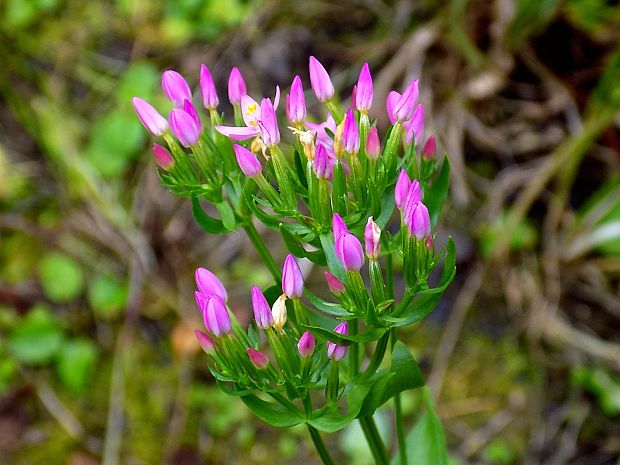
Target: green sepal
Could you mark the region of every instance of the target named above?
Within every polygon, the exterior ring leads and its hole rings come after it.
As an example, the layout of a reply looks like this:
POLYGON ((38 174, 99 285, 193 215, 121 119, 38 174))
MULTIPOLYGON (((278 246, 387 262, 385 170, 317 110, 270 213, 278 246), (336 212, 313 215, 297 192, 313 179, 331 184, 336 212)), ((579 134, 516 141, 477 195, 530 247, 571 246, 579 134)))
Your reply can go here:
POLYGON ((207 232, 211 234, 222 234, 227 232, 227 228, 225 228, 222 221, 214 218, 208 215, 203 209, 197 197, 191 197, 192 207, 192 211, 195 221, 207 232))

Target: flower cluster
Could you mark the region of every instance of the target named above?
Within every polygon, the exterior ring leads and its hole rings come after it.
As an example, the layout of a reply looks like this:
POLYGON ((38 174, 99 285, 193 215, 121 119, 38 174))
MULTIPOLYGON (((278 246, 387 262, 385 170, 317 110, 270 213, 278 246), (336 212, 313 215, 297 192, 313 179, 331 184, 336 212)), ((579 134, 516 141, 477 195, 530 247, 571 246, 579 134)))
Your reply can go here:
POLYGON ((228 295, 220 280, 204 267, 196 270, 196 300, 206 331, 195 331, 200 345, 212 359, 211 372, 224 390, 241 398, 259 417, 279 427, 304 422, 324 431, 337 430, 360 415, 369 415, 389 397, 414 384, 405 378, 418 369, 412 356, 393 339, 397 328, 416 322, 431 312, 455 274, 453 241, 435 251, 433 231, 448 190, 449 163, 436 157, 436 137, 425 138, 424 106, 419 101, 419 80, 413 79, 402 92, 390 91, 384 107, 391 123, 383 140, 371 115, 376 108, 370 67, 364 63, 346 109, 341 107, 328 72, 316 58, 309 57, 310 86, 324 113, 317 120, 308 110, 302 79, 295 75, 285 98, 286 129, 279 122, 280 87, 276 87, 274 96, 256 100, 249 95, 242 73, 234 67, 228 81, 228 99, 233 109, 233 119, 227 123, 218 110, 220 102, 208 67, 201 65, 200 91, 208 119, 195 107, 190 86, 178 72, 167 70, 162 75, 162 90, 173 106, 167 119, 145 100, 135 97, 132 103, 144 127, 163 142, 154 144, 153 151, 162 183, 175 194, 191 198, 195 219, 208 233, 219 234, 244 228, 276 282, 264 291, 254 284, 250 290, 254 324, 243 329, 227 304, 228 295), (279 268, 254 225, 256 220, 279 232, 290 254, 279 268), (316 295, 307 290, 297 259, 308 260, 322 268, 330 297, 316 295), (394 276, 401 269, 405 289, 396 288, 394 276), (389 225, 395 210, 400 211, 400 227, 389 225), (434 269, 442 269, 433 286, 428 279, 434 269), (317 398, 316 390, 325 393, 320 407, 312 407, 317 398), (392 366, 385 368, 384 356, 392 350, 392 366), (271 395, 273 403, 255 396, 259 392, 271 395), (212 203, 214 210, 204 209, 204 202, 212 203))

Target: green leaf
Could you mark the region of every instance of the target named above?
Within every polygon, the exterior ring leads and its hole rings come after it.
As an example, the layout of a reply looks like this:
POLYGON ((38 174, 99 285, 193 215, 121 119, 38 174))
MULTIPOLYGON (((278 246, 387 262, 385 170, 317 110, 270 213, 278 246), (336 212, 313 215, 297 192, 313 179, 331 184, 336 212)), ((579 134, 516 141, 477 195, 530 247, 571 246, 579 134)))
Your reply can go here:
POLYGON ((307 329, 311 330, 313 333, 317 333, 329 340, 340 345, 349 345, 353 342, 357 342, 364 343, 377 340, 387 331, 387 328, 372 328, 361 334, 357 335, 343 335, 322 327, 309 325, 302 325, 307 329))
POLYGON ((236 227, 236 222, 234 212, 231 207, 227 201, 223 201, 215 204, 217 209, 220 214, 222 223, 225 228, 229 231, 235 231, 236 227))
POLYGON ((126 282, 122 282, 112 275, 103 274, 95 277, 90 283, 88 293, 88 300, 91 307, 96 315, 105 318, 112 318, 116 316, 121 312, 125 305, 128 297, 128 286, 126 282))
POLYGON ((302 422, 303 420, 299 412, 295 412, 288 408, 286 408, 280 404, 265 401, 254 395, 247 395, 247 396, 240 397, 247 407, 258 417, 270 425, 277 428, 285 428, 294 426, 302 422))
MULTIPOLYGON (((413 464, 436 465, 447 465, 448 463, 445 438, 441 422, 435 411, 432 398, 426 388, 424 391, 424 399, 427 411, 419 418, 414 427, 407 436, 406 440, 408 463, 413 464)), ((400 464, 398 454, 392 461, 392 465, 396 465, 400 464)))
POLYGON ((224 226, 221 220, 216 219, 208 215, 203 209, 198 198, 192 196, 192 211, 195 221, 207 232, 211 234, 222 234, 228 231, 224 226))
POLYGON ((392 359, 392 363, 389 370, 383 373, 373 382, 373 386, 371 392, 367 398, 362 410, 365 415, 372 415, 375 410, 397 394, 401 392, 423 386, 425 383, 416 361, 408 349, 401 341, 397 341, 393 351, 392 359))
POLYGON ((54 319, 49 309, 42 306, 37 306, 28 313, 24 319, 14 330, 8 339, 8 349, 16 359, 27 364, 38 365, 47 363, 56 355, 62 345, 63 335, 62 331, 54 319))
POLYGON ((66 342, 62 347, 58 355, 56 366, 57 373, 62 383, 70 390, 75 393, 83 393, 94 370, 98 356, 97 346, 92 341, 84 339, 79 339, 66 342))
POLYGON ((339 279, 343 282, 346 278, 346 274, 344 268, 342 264, 335 254, 335 247, 333 237, 331 233, 326 234, 321 234, 320 237, 321 244, 326 257, 327 265, 331 273, 335 275, 339 279))
POLYGON ((346 394, 347 407, 348 413, 343 414, 339 406, 335 405, 327 406, 313 413, 312 417, 306 422, 318 430, 327 433, 333 433, 345 427, 360 415, 363 403, 370 390, 371 384, 362 384, 354 385, 346 394))
POLYGON ((339 317, 346 317, 351 315, 350 313, 339 305, 338 304, 326 301, 316 296, 306 289, 305 294, 306 297, 314 307, 323 312, 327 314, 339 317))
POLYGON ((50 253, 43 258, 39 265, 39 275, 45 293, 51 300, 62 303, 69 302, 80 296, 84 286, 84 279, 82 271, 76 262, 64 255, 57 253, 50 253))
POLYGON ((428 209, 432 226, 435 227, 439 219, 440 213, 448 194, 450 181, 450 165, 447 156, 444 160, 440 173, 433 182, 429 190, 424 197, 424 202, 428 209))
POLYGON ((301 243, 299 237, 290 232, 286 225, 284 223, 280 223, 279 230, 286 245, 290 253, 297 257, 302 258, 306 256, 306 252, 301 243))

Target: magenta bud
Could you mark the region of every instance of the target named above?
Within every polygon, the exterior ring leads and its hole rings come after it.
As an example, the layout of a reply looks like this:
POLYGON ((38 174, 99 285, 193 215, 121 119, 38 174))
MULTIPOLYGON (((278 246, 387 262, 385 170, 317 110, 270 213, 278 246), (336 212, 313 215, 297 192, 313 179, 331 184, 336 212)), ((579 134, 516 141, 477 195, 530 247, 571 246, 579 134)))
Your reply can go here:
POLYGON ((299 352, 302 357, 307 357, 311 356, 314 352, 316 343, 315 339, 311 332, 305 331, 299 339, 297 347, 299 352))
POLYGON ((253 285, 251 289, 252 304, 256 323, 259 328, 266 329, 273 325, 273 319, 271 309, 264 295, 258 286, 253 285))
POLYGON ((205 353, 210 354, 215 353, 216 345, 212 338, 203 332, 199 330, 194 330, 197 339, 200 346, 205 353))
POLYGON ((303 123, 306 117, 306 107, 303 87, 301 79, 297 74, 293 80, 291 85, 290 92, 286 99, 286 114, 289 122, 294 125, 303 123))
POLYGON ((354 110, 349 109, 346 114, 344 120, 344 126, 342 140, 343 146, 345 151, 351 154, 355 154, 359 151, 360 143, 360 137, 359 132, 353 111, 354 110))
POLYGON ((309 63, 309 67, 311 86, 318 100, 323 101, 330 100, 333 96, 335 91, 329 75, 323 66, 314 56, 310 56, 309 63))
POLYGON ((264 354, 252 348, 248 348, 247 353, 250 361, 254 367, 261 370, 265 369, 269 365, 269 361, 268 357, 264 354))
POLYGON ((196 304, 198 308, 201 312, 204 312, 206 305, 206 297, 203 293, 199 291, 194 292, 196 304))
POLYGON ((318 143, 315 150, 315 154, 313 162, 313 169, 315 174, 317 178, 322 179, 328 179, 332 176, 333 170, 333 163, 329 156, 325 147, 322 143, 318 143))
POLYGON ((424 108, 422 104, 419 104, 416 108, 410 121, 406 136, 406 142, 409 146, 414 140, 417 146, 421 141, 424 130, 424 108))
POLYGON ((434 247, 434 241, 433 236, 429 234, 426 239, 425 244, 426 248, 430 251, 433 251, 434 247))
POLYGON ((247 94, 246 85, 242 75, 237 67, 233 67, 229 76, 228 85, 228 94, 230 103, 234 105, 239 105, 241 101, 242 96, 247 94))
POLYGON ((334 213, 333 216, 332 225, 334 240, 337 240, 341 235, 350 233, 346 224, 338 213, 334 213))
POLYGON ((328 286, 330 292, 336 296, 340 295, 344 292, 345 288, 343 283, 335 276, 331 273, 325 270, 324 276, 328 286))
POLYGON ((161 136, 168 128, 168 121, 151 105, 146 101, 138 97, 132 97, 132 104, 141 122, 146 129, 154 135, 161 136))
POLYGON ((425 144, 422 151, 422 155, 425 159, 429 160, 435 157, 437 147, 436 146, 436 140, 435 135, 431 135, 425 144))
POLYGON ((374 160, 378 159, 381 153, 380 144, 377 127, 373 126, 370 130, 368 136, 366 146, 366 154, 369 159, 374 160))
POLYGON ((394 194, 395 198, 395 204, 398 209, 402 209, 405 205, 409 192, 411 184, 411 181, 406 171, 402 169, 397 181, 394 194))
POLYGON ((357 108, 358 109, 363 112, 367 112, 371 108, 373 99, 373 83, 369 68, 368 63, 364 63, 361 70, 357 84, 356 98, 355 100, 357 108))
POLYGON ((192 103, 188 100, 185 100, 183 104, 183 109, 186 113, 190 115, 199 131, 202 132, 203 128, 203 124, 202 123, 199 115, 196 109, 192 103))
POLYGON ((168 150, 162 146, 154 142, 152 149, 154 155, 155 161, 159 167, 167 171, 169 171, 174 165, 174 160, 172 156, 168 150))
POLYGON ((261 119, 259 122, 260 130, 263 141, 268 147, 272 147, 280 143, 280 135, 275 110, 269 98, 264 98, 261 103, 260 112, 261 110, 261 119))
POLYGON ((364 263, 364 255, 361 244, 358 238, 352 234, 348 233, 340 236, 336 239, 335 246, 335 253, 337 257, 341 262, 346 271, 359 271, 364 263))
POLYGON ((393 109, 392 115, 395 120, 403 122, 408 120, 412 117, 419 92, 418 83, 418 79, 411 81, 411 82, 397 101, 393 109))
POLYGON ((401 94, 395 91, 389 91, 386 101, 386 107, 389 119, 391 124, 395 124, 396 121, 393 115, 395 107, 401 96, 401 94))
POLYGON ((405 210, 408 204, 412 204, 417 203, 422 201, 421 186, 418 180, 416 178, 411 182, 405 203, 405 210))
POLYGON ((227 301, 228 297, 227 291, 220 280, 210 271, 204 268, 197 268, 195 272, 195 278, 196 284, 199 290, 204 296, 215 295, 221 298, 225 302, 227 301))
POLYGON ((262 167, 261 163, 253 153, 249 150, 237 144, 234 144, 234 149, 236 157, 237 162, 241 170, 245 175, 249 177, 253 177, 257 176, 261 173, 262 167))
POLYGON ((206 297, 206 301, 203 313, 203 319, 206 329, 217 337, 230 333, 232 329, 231 319, 223 299, 216 295, 210 295, 206 297))
POLYGON ((191 147, 197 143, 201 132, 191 115, 181 109, 173 109, 170 114, 169 118, 170 122, 170 126, 173 133, 179 140, 184 147, 191 147))
POLYGON ((192 101, 192 93, 186 81, 181 74, 172 70, 166 70, 162 75, 162 86, 165 96, 178 108, 182 108, 185 100, 192 101))
POLYGON ((283 266, 282 281, 282 288, 283 292, 288 298, 301 297, 303 294, 304 282, 304 278, 300 268, 295 258, 291 253, 286 258, 283 266))
POLYGON ((365 228, 365 246, 366 254, 370 260, 376 260, 379 258, 380 248, 380 242, 381 230, 378 225, 374 222, 372 217, 369 217, 367 224, 365 228))
POLYGON ((206 65, 202 64, 200 71, 200 87, 203 100, 203 104, 206 109, 215 110, 219 103, 219 101, 214 81, 210 72, 206 65))
POLYGON ((429 213, 427 207, 422 202, 412 203, 408 203, 404 216, 404 220, 411 236, 415 236, 417 240, 422 240, 430 235, 431 229, 429 213))
MULTIPOLYGON (((346 355, 347 351, 347 346, 342 346, 327 340, 327 354, 329 358, 335 361, 339 361, 346 355)), ((348 335, 348 329, 347 322, 345 321, 335 327, 333 332, 343 335, 348 335)))

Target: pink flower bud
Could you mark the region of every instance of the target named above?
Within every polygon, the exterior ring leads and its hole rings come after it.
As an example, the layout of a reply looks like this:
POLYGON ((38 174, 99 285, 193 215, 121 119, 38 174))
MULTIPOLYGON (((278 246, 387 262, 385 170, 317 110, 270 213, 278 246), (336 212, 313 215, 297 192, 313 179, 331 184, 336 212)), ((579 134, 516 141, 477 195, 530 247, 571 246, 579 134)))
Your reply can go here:
POLYGON ((417 78, 410 83, 394 106, 392 115, 395 120, 403 122, 408 120, 412 117, 414 109, 419 93, 418 81, 417 78))
POLYGON ((247 353, 251 363, 256 368, 261 370, 265 369, 269 365, 269 361, 268 357, 264 354, 252 348, 248 348, 247 353))
POLYGON ((434 158, 436 153, 436 140, 435 135, 431 135, 425 144, 422 151, 422 156, 426 159, 428 160, 434 158))
POLYGON ((406 136, 406 144, 409 145, 414 141, 417 146, 421 141, 424 130, 424 108, 422 104, 419 104, 416 109, 410 121, 406 136))
POLYGON ((429 213, 427 208, 421 201, 416 203, 408 203, 404 216, 404 220, 410 235, 415 236, 417 240, 422 240, 430 235, 431 229, 429 213))
POLYGON ((132 97, 132 104, 141 122, 145 128, 155 136, 161 136, 168 128, 168 122, 154 107, 144 100, 138 97, 132 97))
POLYGON ((335 91, 329 75, 321 63, 312 55, 309 60, 309 67, 311 86, 318 100, 323 101, 330 100, 333 96, 335 91))
POLYGON ((259 328, 266 329, 273 325, 273 319, 270 307, 264 295, 258 286, 254 285, 251 287, 252 304, 256 323, 259 328))
POLYGON ((425 244, 425 245, 428 250, 432 252, 434 248, 434 243, 433 236, 429 234, 426 239, 425 244))
POLYGON ((412 204, 417 203, 422 201, 421 186, 418 180, 414 179, 410 184, 404 208, 406 209, 408 204, 412 204))
POLYGON ((170 122, 170 126, 173 133, 179 140, 184 147, 191 147, 197 143, 201 132, 191 115, 181 109, 173 109, 170 114, 169 118, 170 122))
POLYGON ((182 108, 185 100, 192 101, 192 93, 187 83, 181 74, 172 70, 166 70, 162 75, 162 86, 165 96, 178 108, 182 108))
POLYGON ((394 194, 395 196, 395 204, 398 209, 402 209, 404 206, 408 196, 411 184, 411 181, 406 171, 402 169, 397 181, 394 194))
POLYGON ((183 110, 192 117, 193 120, 196 126, 201 133, 203 129, 203 125, 202 123, 199 115, 196 109, 193 105, 189 100, 185 100, 183 104, 183 110))
POLYGON ((325 270, 324 274, 328 287, 331 293, 337 296, 341 295, 345 290, 344 285, 338 278, 331 273, 325 270))
POLYGON ((203 293, 199 291, 194 292, 196 304, 199 310, 199 311, 204 312, 204 311, 206 307, 206 297, 203 293))
POLYGON ((322 143, 318 143, 315 150, 315 154, 313 162, 313 169, 317 178, 322 179, 328 179, 332 176, 333 170, 333 163, 330 158, 325 147, 322 143))
POLYGON ((314 353, 315 347, 316 342, 314 337, 311 332, 307 331, 302 334, 299 340, 297 345, 299 353, 303 357, 309 357, 314 353))
POLYGON ((285 295, 289 298, 300 297, 303 295, 304 279, 303 275, 295 258, 291 253, 286 258, 284 263, 282 277, 282 289, 285 295))
POLYGON ((199 330, 194 330, 195 334, 200 346, 205 353, 210 354, 215 353, 216 345, 212 338, 203 332, 199 330))
POLYGON ((229 76, 228 85, 228 94, 230 103, 234 105, 239 105, 241 101, 241 97, 246 94, 247 94, 246 85, 242 75, 237 67, 233 67, 229 76))
POLYGON ((333 216, 332 225, 334 240, 337 240, 341 235, 350 233, 344 221, 338 213, 334 213, 333 216))
POLYGON ((200 87, 203 100, 203 104, 206 109, 215 110, 219 103, 219 101, 214 81, 210 72, 206 65, 202 64, 200 72, 200 87))
MULTIPOLYGON (((341 346, 337 344, 327 340, 327 354, 329 358, 335 361, 339 361, 346 355, 347 351, 347 346, 341 346)), ((348 335, 348 328, 347 323, 348 322, 344 321, 334 328, 334 332, 343 335, 348 335)))
POLYGON ((396 105, 401 98, 401 94, 395 91, 389 91, 386 101, 386 107, 389 119, 391 124, 395 124, 396 120, 394 116, 393 116, 396 105))
POLYGON ((261 119, 259 123, 261 134, 263 141, 268 147, 272 147, 280 143, 280 135, 275 110, 269 98, 264 98, 261 103, 261 119))
POLYGON ((253 153, 249 150, 237 144, 234 144, 234 149, 236 157, 237 162, 241 170, 246 176, 250 177, 254 177, 261 173, 262 167, 261 163, 253 153))
POLYGON ((349 233, 342 235, 336 239, 335 246, 335 253, 337 257, 341 262, 346 271, 359 271, 364 263, 364 255, 360 241, 357 237, 349 233))
POLYGON ((228 297, 227 291, 220 280, 210 271, 204 268, 198 268, 195 272, 195 278, 196 284, 200 292, 205 296, 214 295, 218 296, 225 302, 227 301, 228 297))
POLYGON ((355 101, 358 109, 363 112, 367 112, 371 108, 373 99, 373 83, 368 64, 365 62, 361 70, 357 84, 357 88, 355 101))
POLYGON ((301 79, 297 74, 293 80, 291 85, 290 92, 286 99, 286 113, 288 121, 293 125, 303 123, 306 117, 306 107, 303 87, 301 79))
POLYGON ((379 258, 380 248, 380 242, 381 230, 378 225, 374 222, 372 217, 369 217, 365 230, 365 246, 366 254, 370 260, 376 260, 379 258))
POLYGON ((167 171, 169 171, 174 165, 174 160, 172 156, 168 150, 162 146, 154 142, 152 149, 154 155, 155 161, 159 167, 167 171))
POLYGON ((206 301, 205 308, 203 312, 203 319, 206 329, 217 337, 225 334, 229 334, 232 330, 232 325, 230 317, 224 301, 218 295, 211 295, 206 297, 206 301))
POLYGON ((359 150, 360 144, 360 137, 359 132, 353 111, 349 109, 346 114, 344 120, 344 125, 342 141, 343 145, 345 151, 351 154, 357 154, 359 150))
POLYGON ((380 144, 377 127, 373 126, 370 130, 368 136, 366 146, 366 154, 369 159, 374 160, 378 159, 380 155, 381 151, 380 144))

